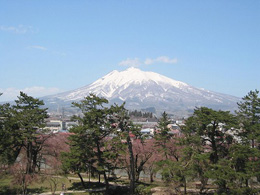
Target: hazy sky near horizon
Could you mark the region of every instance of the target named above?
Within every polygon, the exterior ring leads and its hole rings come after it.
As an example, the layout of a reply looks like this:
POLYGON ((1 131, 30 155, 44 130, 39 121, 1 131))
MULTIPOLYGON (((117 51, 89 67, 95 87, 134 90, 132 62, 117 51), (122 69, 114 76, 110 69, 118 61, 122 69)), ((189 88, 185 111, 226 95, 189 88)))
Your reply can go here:
POLYGON ((14 100, 21 90, 31 95, 37 97, 74 89, 87 85, 114 70, 123 70, 132 65, 146 71, 152 71, 197 87, 241 97, 245 95, 251 90, 260 89, 260 0, 247 1, 243 0, 181 0, 177 1, 173 0, 102 0, 98 1, 88 0, 46 0, 42 1, 0 0, 0 92, 5 93, 0 97, 0 101, 14 100))

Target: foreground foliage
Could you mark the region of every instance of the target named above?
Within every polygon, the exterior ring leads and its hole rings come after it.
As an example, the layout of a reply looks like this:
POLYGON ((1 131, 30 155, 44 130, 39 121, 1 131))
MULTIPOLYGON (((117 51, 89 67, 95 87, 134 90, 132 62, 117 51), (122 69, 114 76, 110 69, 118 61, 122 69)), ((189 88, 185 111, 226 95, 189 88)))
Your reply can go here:
MULTIPOLYGON (((257 91, 250 91, 248 95, 244 97, 242 102, 238 103, 239 109, 236 116, 227 111, 216 111, 209 108, 203 107, 195 109, 193 115, 186 120, 185 127, 183 127, 183 137, 171 138, 176 140, 175 144, 179 146, 179 157, 172 160, 162 160, 158 162, 159 169, 161 169, 164 181, 173 182, 178 186, 184 186, 184 193, 186 193, 186 184, 188 180, 193 181, 195 179, 200 181, 200 193, 206 190, 209 179, 217 186, 217 194, 256 194, 259 190, 255 184, 259 182, 260 153, 259 149, 260 121, 260 99, 257 91)), ((162 144, 161 148, 164 149, 166 147, 162 144)))
POLYGON ((259 91, 250 91, 238 104, 238 109, 235 115, 227 111, 215 110, 205 107, 196 108, 192 116, 186 120, 179 133, 171 129, 169 115, 164 112, 159 120, 154 136, 141 135, 139 126, 134 125, 129 116, 129 112, 124 108, 124 104, 108 106, 108 100, 91 94, 81 101, 73 103, 82 113, 72 118, 79 124, 72 128, 67 136, 47 134, 44 129, 47 116, 46 109, 42 108, 44 102, 21 93, 13 106, 9 104, 0 105, 0 156, 1 174, 5 172, 12 176, 12 184, 18 187, 13 189, 18 193, 26 194, 34 181, 45 178, 54 194, 61 182, 54 175, 61 175, 61 169, 65 174, 73 173, 78 175, 81 181, 71 186, 73 189, 78 188, 86 189, 91 186, 105 187, 107 194, 111 194, 114 181, 118 181, 118 175, 115 174, 116 170, 126 170, 129 182, 122 185, 122 190, 129 194, 145 194, 150 193, 144 184, 140 184, 140 175, 145 172, 149 177, 150 183, 154 182, 154 175, 159 174, 164 182, 177 193, 188 194, 189 188, 198 188, 197 193, 209 193, 209 188, 218 194, 259 194, 260 170, 260 104, 259 91), (82 175, 88 173, 89 182, 85 181, 82 175), (99 178, 97 180, 90 182, 93 177, 99 178), (46 165, 42 173, 42 163, 46 165), (50 169, 45 169, 47 164, 50 169))

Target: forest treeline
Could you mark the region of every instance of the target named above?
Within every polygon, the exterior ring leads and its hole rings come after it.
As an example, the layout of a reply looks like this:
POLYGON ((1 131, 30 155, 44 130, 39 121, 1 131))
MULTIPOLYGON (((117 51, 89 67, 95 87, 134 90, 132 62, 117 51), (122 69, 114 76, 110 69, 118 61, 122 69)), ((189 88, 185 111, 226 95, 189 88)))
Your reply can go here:
POLYGON ((144 112, 136 110, 132 111, 129 111, 128 113, 130 117, 143 118, 156 118, 153 114, 152 112, 144 112))
MULTIPOLYGON (((185 125, 181 127, 181 131, 179 135, 171 133, 170 120, 165 111, 159 119, 157 127, 153 136, 147 137, 141 134, 141 127, 133 123, 130 118, 131 113, 135 115, 141 114, 136 111, 130 112, 126 109, 124 104, 108 106, 108 100, 104 98, 91 94, 79 102, 72 103, 73 106, 81 110, 82 114, 72 117, 72 121, 77 121, 78 125, 70 129, 68 134, 54 134, 44 127, 48 118, 47 109, 43 108, 44 102, 21 92, 14 105, 6 104, 0 105, 0 160, 1 174, 8 174, 13 175, 13 182, 21 186, 21 193, 26 194, 28 185, 39 175, 53 175, 71 173, 77 174, 81 181, 82 186, 86 188, 82 175, 84 173, 94 176, 103 177, 106 188, 106 193, 110 194, 110 183, 111 177, 116 178, 115 170, 125 170, 128 175, 129 183, 128 194, 138 194, 136 184, 140 179, 141 172, 148 174, 152 183, 156 174, 160 174, 164 182, 171 186, 178 193, 183 189, 182 193, 187 194, 187 184, 196 182, 200 194, 206 193, 210 186, 215 189, 215 194, 259 194, 260 168, 260 104, 259 91, 255 90, 248 93, 238 104, 238 109, 234 115, 228 111, 215 110, 205 107, 196 108, 192 116, 185 120, 185 125)), ((145 117, 152 117, 151 113, 146 113, 145 117)))

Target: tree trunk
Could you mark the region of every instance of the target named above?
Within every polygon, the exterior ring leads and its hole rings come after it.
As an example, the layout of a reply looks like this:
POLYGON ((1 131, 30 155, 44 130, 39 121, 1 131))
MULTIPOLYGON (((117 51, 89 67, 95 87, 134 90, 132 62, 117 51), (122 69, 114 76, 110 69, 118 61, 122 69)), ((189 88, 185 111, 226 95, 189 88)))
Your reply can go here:
POLYGON ((184 194, 187 194, 187 187, 186 178, 184 176, 184 194))
POLYGON ((246 179, 245 180, 246 187, 249 187, 249 181, 250 180, 246 179))
MULTIPOLYGON (((37 163, 38 150, 36 149, 37 150, 32 150, 32 172, 35 172, 36 171, 37 163)), ((40 164, 38 168, 38 169, 40 173, 40 164)))
POLYGON ((216 164, 218 161, 218 152, 216 143, 215 136, 214 138, 215 132, 214 134, 212 133, 211 139, 211 143, 212 147, 211 145, 213 152, 213 153, 212 156, 213 154, 211 161, 212 159, 213 164, 216 164))
POLYGON ((89 178, 89 182, 90 184, 91 176, 91 167, 89 167, 88 174, 89 178))
POLYGON ((136 172, 135 181, 135 182, 139 182, 140 174, 140 172, 136 172))
POLYGON ((150 183, 153 183, 154 181, 153 176, 153 172, 150 172, 150 183))
POLYGON ((27 151, 27 159, 26 170, 26 174, 31 174, 32 172, 32 143, 28 141, 26 151, 27 149, 26 153, 27 151))
POLYGON ((77 174, 79 177, 81 181, 82 186, 85 190, 86 188, 86 187, 83 179, 80 173, 77 173, 77 174))
POLYGON ((110 191, 109 190, 109 182, 107 177, 105 171, 103 171, 104 178, 106 187, 106 192, 110 191))
POLYGON ((251 144, 252 148, 255 148, 255 142, 253 138, 251 141, 251 144))
POLYGON ((125 169, 127 173, 128 178, 130 181, 130 164, 129 167, 128 167, 125 169))
MULTIPOLYGON (((96 141, 97 146, 98 158, 99 163, 102 167, 103 168, 104 168, 104 164, 101 154, 102 156, 102 151, 100 150, 99 141, 96 141)), ((104 177, 106 188, 106 192, 108 192, 109 188, 109 182, 107 177, 106 174, 105 170, 102 170, 102 172, 104 177)))
POLYGON ((25 195, 27 194, 27 184, 26 181, 27 183, 26 178, 26 174, 21 173, 23 174, 22 179, 22 194, 25 195))
POLYGON ((139 177, 141 170, 140 172, 141 168, 139 169, 137 161, 138 161, 138 154, 136 154, 135 157, 134 162, 136 163, 134 164, 135 170, 135 182, 138 182, 139 181, 139 177))
POLYGON ((134 195, 135 191, 135 173, 134 158, 132 144, 129 134, 127 137, 128 151, 129 149, 130 159, 130 194, 133 195, 134 195))

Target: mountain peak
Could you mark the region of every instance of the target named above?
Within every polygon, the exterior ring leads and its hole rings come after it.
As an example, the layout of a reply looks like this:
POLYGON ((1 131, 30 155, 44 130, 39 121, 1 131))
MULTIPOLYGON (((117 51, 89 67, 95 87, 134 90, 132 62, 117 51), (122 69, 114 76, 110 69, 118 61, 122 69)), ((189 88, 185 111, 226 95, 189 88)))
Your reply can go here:
POLYGON ((159 110, 171 111, 185 109, 193 109, 194 107, 205 106, 213 106, 218 109, 222 108, 226 109, 234 106, 238 100, 238 98, 231 96, 208 91, 199 89, 180 81, 177 81, 154 72, 143 71, 135 67, 131 67, 123 71, 119 71, 115 70, 113 71, 89 85, 69 92, 58 94, 54 97, 63 101, 80 101, 90 93, 93 93, 99 96, 105 97, 113 103, 117 103, 126 101, 128 108, 134 109, 138 109, 150 107, 154 107, 159 110))
POLYGON ((140 69, 132 66, 133 67, 130 67, 124 71, 142 71, 140 69))

